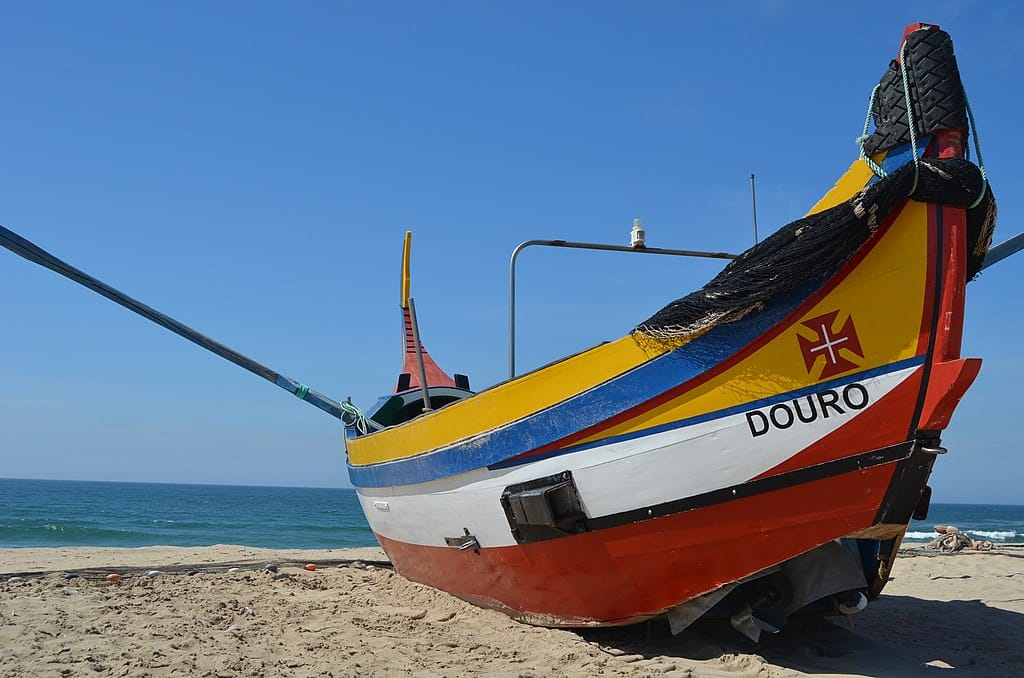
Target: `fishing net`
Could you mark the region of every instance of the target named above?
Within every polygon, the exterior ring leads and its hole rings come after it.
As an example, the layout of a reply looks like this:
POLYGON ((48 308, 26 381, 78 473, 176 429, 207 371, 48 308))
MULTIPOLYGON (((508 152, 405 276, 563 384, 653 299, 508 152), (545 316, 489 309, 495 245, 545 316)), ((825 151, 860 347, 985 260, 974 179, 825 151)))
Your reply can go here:
POLYGON ((908 199, 970 208, 983 190, 985 195, 977 206, 968 210, 968 280, 977 274, 990 244, 995 222, 995 200, 978 167, 965 159, 921 159, 915 187, 915 165, 910 163, 862 190, 847 202, 788 224, 732 261, 712 280, 701 289, 670 303, 634 329, 633 337, 640 342, 651 342, 671 348, 677 347, 719 324, 733 322, 762 309, 771 301, 808 282, 823 278, 834 272, 858 250, 887 218, 908 199))
MULTIPOLYGON (((837 271, 871 236, 882 223, 909 199, 967 208, 968 280, 978 273, 990 245, 996 217, 995 201, 982 169, 965 159, 926 159, 910 163, 873 183, 843 204, 788 224, 738 257, 701 289, 674 301, 635 328, 632 333, 638 343, 656 348, 676 348, 719 324, 733 322, 765 308, 770 301, 812 281, 819 280, 837 271)), ((943 129, 964 129, 973 124, 949 35, 933 26, 923 26, 907 35, 898 60, 892 62, 872 94, 870 114, 876 125, 873 134, 861 137, 862 152, 872 154, 906 144, 916 145, 916 140, 943 129)), ((877 165, 869 164, 877 174, 885 174, 877 165)))

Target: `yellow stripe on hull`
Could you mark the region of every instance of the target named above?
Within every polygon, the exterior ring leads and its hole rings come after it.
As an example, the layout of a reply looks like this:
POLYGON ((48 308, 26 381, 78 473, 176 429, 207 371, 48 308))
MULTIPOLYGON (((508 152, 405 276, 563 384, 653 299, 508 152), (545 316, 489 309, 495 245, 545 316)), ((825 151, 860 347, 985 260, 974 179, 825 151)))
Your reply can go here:
MULTIPOLYGON (((815 204, 807 214, 809 216, 829 209, 847 201, 866 186, 873 177, 873 173, 863 159, 857 158, 829 191, 815 204)), ((878 164, 882 163, 887 153, 881 152, 871 159, 878 164)))
POLYGON ((816 384, 821 370, 820 360, 808 374, 796 334, 812 337, 813 332, 799 323, 838 310, 840 322, 852 315, 865 357, 857 360, 859 369, 870 369, 914 357, 923 315, 927 266, 927 205, 909 201, 891 227, 859 265, 830 292, 803 314, 799 321, 724 373, 664 404, 582 442, 623 434, 732 407, 816 384))
MULTIPOLYGON (((532 415, 597 386, 667 352, 639 347, 630 335, 576 355, 395 427, 348 440, 348 456, 351 466, 362 466, 404 459, 439 449, 532 415)), ((666 405, 600 435, 604 437, 654 423, 660 423, 783 392, 812 383, 801 362, 792 332, 770 343, 749 360, 682 399, 666 405)), ((904 323, 920 322, 920 301, 924 283, 924 270, 895 260, 896 252, 913 253, 915 263, 924 261, 924 248, 919 241, 925 237, 923 221, 913 234, 898 234, 899 242, 871 255, 880 262, 853 277, 865 284, 849 282, 851 292, 834 291, 820 306, 846 304, 854 314, 863 314, 864 295, 887 295, 897 285, 906 289, 908 301, 872 311, 881 318, 871 322, 874 329, 894 320, 904 323)), ((857 160, 813 209, 812 213, 843 203, 864 187, 873 176, 863 161, 857 160)), ((871 364, 882 364, 883 356, 910 356, 914 347, 882 348, 872 345, 871 364)), ((407 290, 403 281, 403 302, 407 290)), ((877 332, 865 329, 873 338, 877 332)), ((896 336, 906 336, 902 329, 896 336)))
POLYGON ((349 464, 356 466, 377 463, 410 457, 442 447, 528 416, 583 392, 662 354, 642 350, 631 337, 627 336, 616 341, 604 344, 508 382, 399 426, 348 441, 349 464))

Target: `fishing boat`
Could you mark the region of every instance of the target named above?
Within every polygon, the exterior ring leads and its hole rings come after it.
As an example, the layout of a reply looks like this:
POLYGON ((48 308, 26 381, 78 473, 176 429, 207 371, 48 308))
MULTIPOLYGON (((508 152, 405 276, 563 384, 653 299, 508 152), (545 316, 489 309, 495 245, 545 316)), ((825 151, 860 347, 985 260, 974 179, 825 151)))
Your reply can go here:
POLYGON ((970 117, 950 38, 936 26, 918 24, 907 28, 895 59, 872 94, 869 114, 876 128, 861 138, 862 154, 808 214, 742 254, 704 288, 672 303, 622 337, 474 394, 441 370, 421 348, 410 316, 407 239, 402 289, 406 360, 397 389, 365 414, 373 429, 349 430, 348 471, 370 525, 398 573, 529 623, 551 626, 625 625, 666 614, 677 631, 709 611, 726 612, 740 630, 754 638, 808 605, 850 615, 881 592, 908 521, 927 514, 929 473, 942 448, 939 436, 980 368, 980 360, 960 356, 966 282, 978 272, 991 242, 995 206, 982 169, 964 159, 970 117))
POLYGON ((677 632, 704 615, 722 615, 750 638, 779 629, 797 612, 852 615, 881 593, 910 519, 927 515, 929 473, 944 449, 940 437, 982 362, 960 356, 966 284, 983 268, 1024 247, 1021 235, 990 251, 996 210, 949 35, 936 26, 916 23, 905 30, 895 57, 870 95, 860 156, 807 214, 736 257, 706 286, 672 302, 619 338, 474 393, 465 375, 448 375, 423 347, 410 288, 410 238, 406 235, 401 284, 405 360, 395 388, 364 412, 350 402, 336 401, 225 346, 68 264, 2 226, 0 245, 73 280, 283 388, 345 422, 348 474, 374 533, 399 574, 528 623, 559 627, 626 625, 664 616, 677 632), (972 135, 979 164, 967 160, 972 135))

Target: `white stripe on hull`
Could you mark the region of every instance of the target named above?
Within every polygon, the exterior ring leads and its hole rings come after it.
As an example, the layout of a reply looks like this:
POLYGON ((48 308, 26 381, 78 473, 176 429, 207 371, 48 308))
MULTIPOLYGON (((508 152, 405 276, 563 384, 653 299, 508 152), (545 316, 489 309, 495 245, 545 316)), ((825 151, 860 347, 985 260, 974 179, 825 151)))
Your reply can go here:
POLYGON ((869 412, 875 403, 913 373, 917 366, 859 381, 869 395, 867 407, 857 410, 843 406, 844 414, 820 415, 810 423, 797 422, 784 429, 774 428, 754 439, 745 412, 701 423, 498 470, 481 469, 429 482, 389 488, 356 488, 372 531, 393 540, 426 546, 445 546, 444 538, 460 536, 466 528, 484 548, 515 545, 500 499, 502 491, 509 485, 571 470, 587 516, 598 517, 667 502, 746 482, 785 461, 854 418, 869 412))

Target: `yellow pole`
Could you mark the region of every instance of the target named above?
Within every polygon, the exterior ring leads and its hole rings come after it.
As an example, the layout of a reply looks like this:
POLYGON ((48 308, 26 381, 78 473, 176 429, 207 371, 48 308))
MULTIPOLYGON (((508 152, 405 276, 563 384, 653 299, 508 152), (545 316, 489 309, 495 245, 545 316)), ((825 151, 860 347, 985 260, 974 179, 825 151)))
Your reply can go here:
POLYGON ((409 308, 410 290, 410 267, 411 245, 412 231, 407 231, 405 235, 402 265, 401 296, 401 308, 405 309, 409 308))

